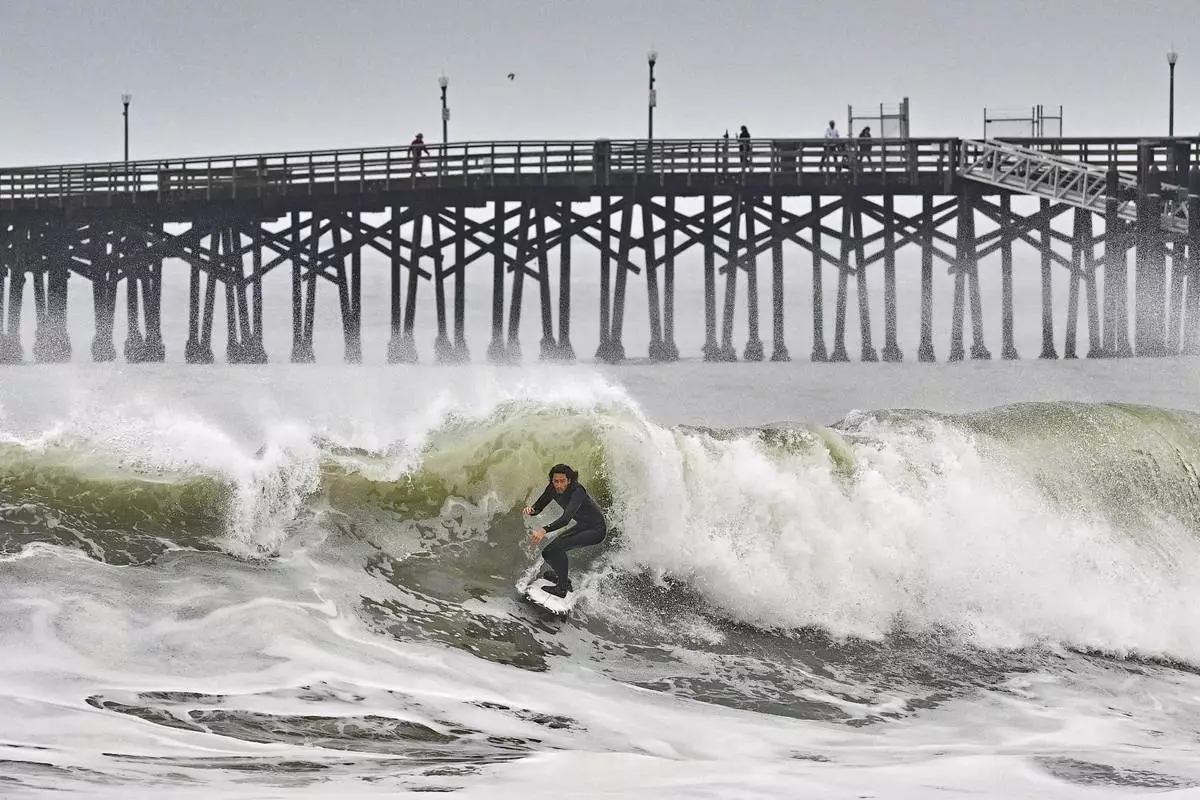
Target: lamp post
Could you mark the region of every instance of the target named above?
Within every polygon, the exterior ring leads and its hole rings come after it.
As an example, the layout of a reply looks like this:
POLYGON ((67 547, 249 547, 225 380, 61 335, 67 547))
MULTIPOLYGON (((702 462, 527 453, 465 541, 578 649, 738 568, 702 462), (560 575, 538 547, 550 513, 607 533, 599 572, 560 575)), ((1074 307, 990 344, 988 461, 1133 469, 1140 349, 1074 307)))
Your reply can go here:
POLYGON ((656 106, 656 95, 654 71, 658 56, 656 49, 651 49, 647 55, 649 73, 648 94, 648 130, 647 153, 647 171, 652 171, 651 158, 653 136, 654 110, 656 106))
POLYGON ((1167 59, 1170 77, 1169 82, 1169 124, 1168 135, 1174 137, 1174 103, 1175 67, 1178 57, 1178 53, 1172 47, 1167 54, 1167 59))
POLYGON ((444 74, 439 77, 438 82, 441 92, 442 139, 443 147, 448 140, 448 122, 450 117, 450 113, 447 102, 448 77, 444 74))
POLYGON ((129 172, 128 166, 129 158, 129 107, 132 97, 130 93, 124 93, 121 97, 123 108, 124 138, 124 169, 126 184, 128 190, 129 172))

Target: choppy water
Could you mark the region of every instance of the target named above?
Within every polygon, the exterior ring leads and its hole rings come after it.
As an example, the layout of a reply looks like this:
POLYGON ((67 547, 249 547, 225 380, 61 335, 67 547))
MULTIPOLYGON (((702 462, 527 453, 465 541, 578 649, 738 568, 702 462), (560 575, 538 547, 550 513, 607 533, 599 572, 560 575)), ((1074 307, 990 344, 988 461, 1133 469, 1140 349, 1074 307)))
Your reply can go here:
POLYGON ((570 796, 765 797, 1086 796, 1198 792, 1200 717, 1200 427, 1193 370, 1185 361, 1056 365, 1033 363, 944 366, 760 365, 597 368, 54 368, 5 371, 0 399, 0 795, 314 797, 438 790, 464 797, 570 796), (606 547, 578 561, 580 601, 569 620, 549 617, 515 599, 512 584, 531 559, 519 510, 541 487, 548 464, 572 462, 606 507, 615 532, 606 547))

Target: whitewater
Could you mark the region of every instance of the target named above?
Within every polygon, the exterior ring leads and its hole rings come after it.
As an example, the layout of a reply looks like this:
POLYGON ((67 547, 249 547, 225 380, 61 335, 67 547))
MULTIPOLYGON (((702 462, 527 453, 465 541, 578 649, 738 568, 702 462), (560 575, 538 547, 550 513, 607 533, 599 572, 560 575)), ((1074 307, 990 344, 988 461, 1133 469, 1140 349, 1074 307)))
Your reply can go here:
POLYGON ((77 365, 6 370, 0 390, 0 796, 293 798, 448 792, 457 797, 987 797, 1200 796, 1200 419, 1195 368, 1186 361, 934 365, 711 364, 484 367, 77 365), (521 513, 555 462, 571 463, 604 506, 613 532, 605 546, 572 557, 579 604, 566 620, 546 615, 517 599, 512 585, 535 557, 521 513))

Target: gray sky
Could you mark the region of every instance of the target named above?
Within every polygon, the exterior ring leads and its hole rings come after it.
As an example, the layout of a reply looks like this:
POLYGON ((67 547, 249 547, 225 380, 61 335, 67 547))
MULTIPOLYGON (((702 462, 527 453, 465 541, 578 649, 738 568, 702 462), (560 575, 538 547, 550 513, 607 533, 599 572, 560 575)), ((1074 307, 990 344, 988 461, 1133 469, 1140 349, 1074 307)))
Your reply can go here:
POLYGON ((133 158, 345 147, 406 142, 417 129, 440 140, 438 73, 450 77, 451 139, 636 137, 646 132, 646 50, 659 50, 656 136, 683 138, 713 136, 746 123, 755 135, 819 135, 826 119, 844 121, 847 103, 869 105, 911 97, 914 135, 980 135, 982 108, 1063 104, 1067 135, 1164 134, 1167 120, 1167 50, 1173 39, 1178 46, 1176 132, 1200 133, 1200 50, 1187 50, 1200 26, 1198 0, 804 0, 359 0, 340 4, 311 0, 9 0, 0 5, 0 100, 4 109, 3 165, 120 159, 122 142, 120 94, 130 91, 133 158))

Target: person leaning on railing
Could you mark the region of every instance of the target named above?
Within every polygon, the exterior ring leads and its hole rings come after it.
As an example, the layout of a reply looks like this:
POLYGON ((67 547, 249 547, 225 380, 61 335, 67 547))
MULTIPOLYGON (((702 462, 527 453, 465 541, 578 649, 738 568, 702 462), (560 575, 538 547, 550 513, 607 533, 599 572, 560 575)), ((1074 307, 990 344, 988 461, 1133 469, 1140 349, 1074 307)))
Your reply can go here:
POLYGON ((858 157, 860 165, 863 163, 870 164, 872 163, 870 152, 872 147, 872 136, 870 126, 865 126, 860 132, 858 139, 858 157))

